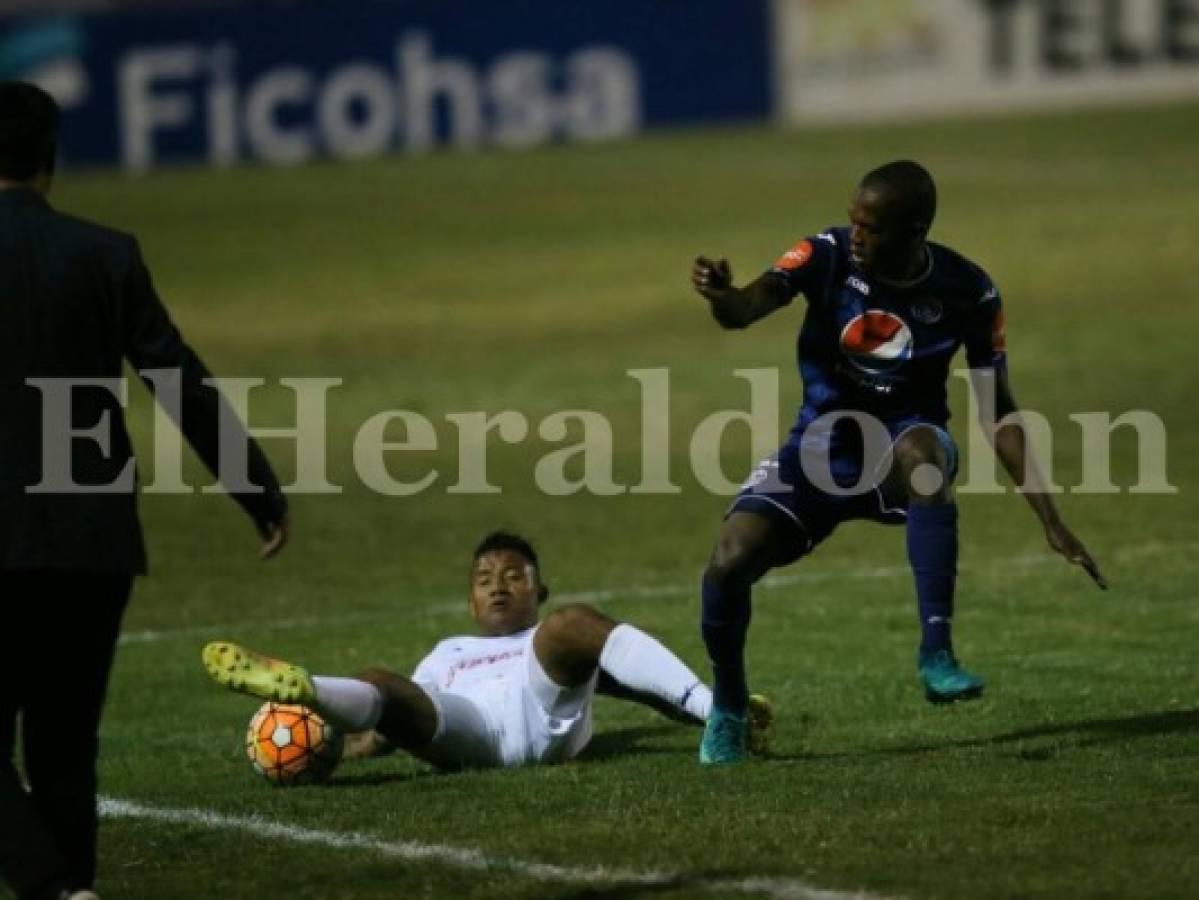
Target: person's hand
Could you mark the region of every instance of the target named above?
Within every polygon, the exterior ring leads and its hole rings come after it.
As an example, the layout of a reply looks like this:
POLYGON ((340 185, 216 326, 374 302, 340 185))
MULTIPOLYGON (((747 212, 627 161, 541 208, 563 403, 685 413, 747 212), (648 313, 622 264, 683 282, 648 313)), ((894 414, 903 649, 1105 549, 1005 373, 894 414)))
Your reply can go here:
POLYGON ((396 745, 389 741, 375 730, 370 730, 363 732, 355 732, 346 734, 344 738, 342 758, 347 759, 377 757, 386 755, 396 750, 396 745))
POLYGON ((710 301, 719 300, 732 285, 732 274, 729 264, 726 259, 713 260, 700 256, 694 261, 691 276, 692 284, 696 291, 710 301))
POLYGON ((286 545, 289 535, 289 518, 286 512, 279 521, 262 525, 259 530, 263 541, 260 551, 260 559, 264 560, 272 558, 286 545))
POLYGON ((1108 590, 1108 583, 1101 573, 1097 564, 1083 545, 1063 523, 1057 521, 1046 524, 1046 537, 1051 548, 1062 555, 1069 561, 1082 567, 1101 589, 1108 590))

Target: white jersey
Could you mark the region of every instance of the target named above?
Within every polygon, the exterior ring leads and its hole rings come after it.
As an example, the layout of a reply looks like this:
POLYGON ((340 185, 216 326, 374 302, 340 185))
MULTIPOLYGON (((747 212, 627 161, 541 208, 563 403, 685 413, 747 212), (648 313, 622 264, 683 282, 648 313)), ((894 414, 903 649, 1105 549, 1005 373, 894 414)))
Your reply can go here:
POLYGON ((594 694, 595 678, 578 687, 566 688, 554 683, 543 670, 533 648, 534 627, 512 635, 495 637, 459 636, 442 640, 417 666, 411 679, 430 697, 438 714, 438 726, 432 742, 418 754, 428 761, 447 768, 466 766, 508 766, 557 761, 574 757, 591 737, 591 700, 594 694))
POLYGON ((496 682, 522 683, 527 664, 526 654, 533 652, 531 645, 536 626, 512 635, 487 637, 475 636, 456 636, 442 640, 417 666, 412 677, 412 681, 434 687, 439 691, 467 695, 494 686, 496 682))

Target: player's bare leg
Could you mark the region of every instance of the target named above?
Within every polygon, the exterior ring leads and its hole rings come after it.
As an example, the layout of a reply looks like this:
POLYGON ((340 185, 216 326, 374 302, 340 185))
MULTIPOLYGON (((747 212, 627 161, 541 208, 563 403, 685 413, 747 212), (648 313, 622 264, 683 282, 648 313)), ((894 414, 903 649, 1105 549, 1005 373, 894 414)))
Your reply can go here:
POLYGON ((576 687, 587 683, 600 665, 600 659, 609 637, 619 623, 583 604, 565 604, 544 617, 533 638, 533 648, 542 667, 551 680, 564 687, 576 687))
POLYGON ((746 511, 735 511, 724 520, 703 579, 702 631, 714 672, 714 695, 713 708, 700 749, 700 762, 721 764, 738 762, 746 757, 748 749, 750 698, 744 667, 744 647, 751 615, 751 588, 769 569, 786 561, 788 543, 793 543, 794 535, 785 535, 780 524, 759 514, 746 511))
POLYGON ((919 672, 929 702, 941 703, 974 698, 982 693, 985 684, 981 678, 960 668, 953 652, 951 633, 958 550, 957 511, 951 488, 952 462, 942 433, 929 424, 906 430, 894 444, 894 464, 888 478, 887 488, 893 494, 902 491, 908 498, 907 540, 908 554, 915 578, 922 636, 918 659, 919 672))
MULTIPOLYGON (((618 622, 583 604, 568 604, 547 615, 534 635, 533 647, 543 671, 556 684, 569 689, 585 685, 599 672, 597 691, 649 706, 668 718, 703 726, 711 713, 711 692, 698 676, 659 641, 631 625, 618 622)), ((764 751, 772 715, 769 704, 764 698, 755 695, 752 702, 756 728, 751 735, 757 751, 764 751)))
POLYGON ((398 747, 418 756, 432 741, 437 731, 438 715, 433 703, 426 692, 408 678, 383 668, 370 668, 358 674, 355 679, 375 687, 383 697, 377 723, 370 729, 357 733, 347 741, 346 756, 371 756, 380 755, 398 747))

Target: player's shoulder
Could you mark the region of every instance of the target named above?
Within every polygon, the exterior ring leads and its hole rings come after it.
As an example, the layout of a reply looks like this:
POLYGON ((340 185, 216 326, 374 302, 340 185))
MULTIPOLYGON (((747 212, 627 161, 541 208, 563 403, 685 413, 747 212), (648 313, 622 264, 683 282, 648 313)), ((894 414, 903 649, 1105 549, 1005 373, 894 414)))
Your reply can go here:
POLYGON ((994 282, 983 267, 963 254, 947 246, 930 241, 928 245, 933 258, 933 271, 940 290, 955 301, 967 305, 995 299, 998 295, 994 282))
POLYGON ((833 263, 839 258, 848 258, 848 236, 847 229, 843 227, 832 227, 815 234, 811 234, 800 239, 773 264, 772 271, 778 274, 789 274, 803 268, 808 268, 812 263, 827 265, 833 263))
POLYGON ((808 238, 819 251, 840 257, 848 258, 849 246, 849 229, 844 226, 831 226, 808 238))

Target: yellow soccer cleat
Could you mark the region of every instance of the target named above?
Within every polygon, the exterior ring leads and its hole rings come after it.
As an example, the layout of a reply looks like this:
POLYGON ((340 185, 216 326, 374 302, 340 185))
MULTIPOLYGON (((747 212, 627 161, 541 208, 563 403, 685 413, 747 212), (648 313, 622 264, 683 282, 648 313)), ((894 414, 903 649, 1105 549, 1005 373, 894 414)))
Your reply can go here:
POLYGON ((315 688, 307 671, 299 666, 258 654, 231 642, 213 642, 206 645, 202 652, 203 663, 210 676, 220 684, 233 690, 280 703, 310 705, 316 700, 315 688))
POLYGON ((774 713, 772 705, 768 698, 760 694, 750 694, 747 713, 748 725, 748 747, 751 754, 760 756, 765 755, 769 752, 769 731, 774 719, 774 713))

